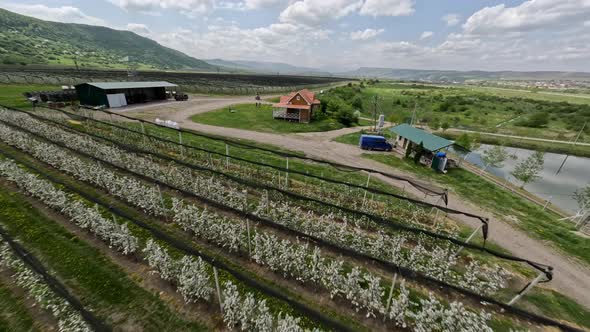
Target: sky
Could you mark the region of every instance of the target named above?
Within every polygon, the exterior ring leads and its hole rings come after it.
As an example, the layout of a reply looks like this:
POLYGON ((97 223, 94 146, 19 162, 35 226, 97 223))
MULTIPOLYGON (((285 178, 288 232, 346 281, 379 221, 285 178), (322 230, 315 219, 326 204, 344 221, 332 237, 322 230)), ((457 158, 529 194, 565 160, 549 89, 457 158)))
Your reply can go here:
POLYGON ((359 67, 374 67, 447 70, 543 70, 590 71, 590 0, 530 0, 526 1, 458 0, 96 0, 92 1, 60 0, 0 0, 0 7, 23 14, 52 21, 101 25, 121 30, 129 30, 200 59, 211 59, 271 61, 335 71, 353 70, 359 67))

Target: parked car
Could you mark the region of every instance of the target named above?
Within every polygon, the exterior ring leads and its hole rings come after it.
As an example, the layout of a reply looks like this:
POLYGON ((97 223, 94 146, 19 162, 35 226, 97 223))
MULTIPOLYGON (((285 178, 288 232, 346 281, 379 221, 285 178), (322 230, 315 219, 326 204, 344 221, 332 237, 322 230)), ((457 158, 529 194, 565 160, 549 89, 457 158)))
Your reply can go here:
POLYGON ((372 135, 361 135, 359 142, 359 147, 364 150, 375 150, 390 151, 394 148, 391 144, 387 142, 386 138, 382 136, 372 135))

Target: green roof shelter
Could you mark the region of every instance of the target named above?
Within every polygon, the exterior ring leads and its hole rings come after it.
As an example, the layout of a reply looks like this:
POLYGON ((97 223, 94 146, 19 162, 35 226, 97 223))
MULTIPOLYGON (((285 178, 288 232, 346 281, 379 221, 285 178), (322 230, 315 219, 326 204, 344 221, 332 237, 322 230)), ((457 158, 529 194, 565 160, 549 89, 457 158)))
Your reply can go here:
POLYGON ((158 82, 91 82, 80 84, 75 86, 79 101, 81 105, 90 106, 105 106, 109 108, 123 107, 131 104, 144 103, 153 101, 164 100, 168 99, 167 90, 176 90, 178 86, 168 82, 160 81, 158 82))
POLYGON ((405 150, 410 142, 416 145, 422 143, 425 149, 431 152, 435 152, 446 148, 453 145, 454 142, 432 134, 420 129, 411 126, 407 124, 401 124, 390 129, 391 132, 397 134, 397 144, 405 150))

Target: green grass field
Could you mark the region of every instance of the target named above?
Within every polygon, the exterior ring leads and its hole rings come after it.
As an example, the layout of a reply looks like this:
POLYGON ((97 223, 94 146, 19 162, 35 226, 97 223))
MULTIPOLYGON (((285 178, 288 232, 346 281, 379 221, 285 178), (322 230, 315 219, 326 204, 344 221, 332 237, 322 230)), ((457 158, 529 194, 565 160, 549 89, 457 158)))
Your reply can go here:
POLYGON ((27 101, 23 95, 23 93, 27 92, 38 91, 47 91, 60 90, 60 86, 48 85, 40 85, 36 84, 32 85, 28 85, 0 84, 0 105, 19 108, 30 108, 31 106, 30 102, 27 101))
POLYGON ((519 98, 526 98, 544 101, 559 102, 565 102, 575 104, 590 104, 590 95, 584 94, 572 94, 556 92, 552 91, 536 90, 512 89, 508 88, 482 87, 465 86, 465 88, 474 91, 504 97, 510 98, 514 97, 519 98))
POLYGON ((272 118, 272 106, 266 105, 257 108, 254 104, 239 104, 231 107, 232 112, 227 108, 196 115, 190 118, 195 122, 211 125, 233 128, 264 132, 279 133, 319 132, 340 129, 345 127, 334 119, 328 119, 313 121, 308 124, 291 122, 279 119, 272 118))
MULTIPOLYGON (((565 140, 569 140, 575 137, 585 121, 590 121, 590 97, 586 95, 562 94, 546 91, 530 92, 526 90, 475 87, 469 86, 444 86, 382 82, 361 88, 357 86, 351 87, 354 91, 340 94, 356 96, 362 100, 362 106, 365 117, 373 111, 373 98, 378 95, 378 112, 385 114, 386 118, 395 123, 409 122, 415 109, 417 122, 436 129, 446 123, 450 128, 463 128, 477 131, 494 132, 515 135, 565 140), (533 124, 532 115, 541 113, 545 115, 546 123, 533 124)), ((590 143, 590 128, 586 128, 579 140, 590 143)), ((337 90, 331 89, 326 94, 339 94, 337 90)))

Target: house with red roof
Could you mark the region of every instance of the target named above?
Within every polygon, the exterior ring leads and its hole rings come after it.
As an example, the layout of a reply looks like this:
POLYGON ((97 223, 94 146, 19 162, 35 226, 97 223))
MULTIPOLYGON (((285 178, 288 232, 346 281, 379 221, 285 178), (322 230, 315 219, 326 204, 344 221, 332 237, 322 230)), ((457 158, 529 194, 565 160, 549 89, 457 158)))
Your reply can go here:
POLYGON ((321 104, 319 100, 315 98, 315 94, 308 89, 304 89, 299 91, 290 93, 289 95, 281 96, 279 103, 273 104, 273 118, 277 119, 281 119, 289 121, 296 121, 302 123, 309 123, 311 120, 313 112, 318 111, 321 104))

